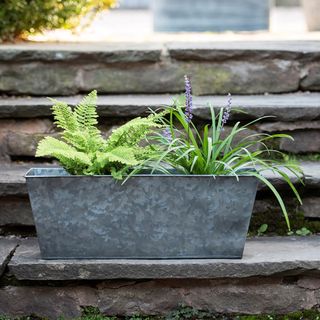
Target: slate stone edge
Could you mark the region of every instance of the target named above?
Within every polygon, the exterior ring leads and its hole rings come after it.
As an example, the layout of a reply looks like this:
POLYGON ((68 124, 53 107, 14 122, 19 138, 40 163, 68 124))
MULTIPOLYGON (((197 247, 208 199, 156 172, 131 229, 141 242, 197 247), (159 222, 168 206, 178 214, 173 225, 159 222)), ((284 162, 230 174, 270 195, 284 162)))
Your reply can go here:
MULTIPOLYGON (((170 260, 105 260, 44 260, 40 259, 39 248, 37 244, 36 238, 31 238, 21 243, 20 247, 17 249, 16 254, 8 264, 9 272, 15 276, 18 280, 59 281, 77 280, 86 281, 120 279, 129 279, 133 280, 142 279, 219 279, 228 278, 237 279, 253 277, 278 276, 293 276, 302 275, 312 272, 313 275, 320 275, 320 260, 313 259, 305 261, 300 259, 284 260, 279 262, 275 261, 263 261, 249 262, 241 260, 218 260, 214 262, 210 260, 170 260)), ((268 239, 269 245, 274 242, 277 243, 277 239, 286 240, 286 237, 272 237, 268 239)), ((292 241, 306 242, 309 238, 288 237, 292 241)), ((315 242, 320 240, 319 236, 313 236, 310 243, 313 247, 315 242)), ((255 239, 248 239, 249 243, 253 240, 258 242, 266 240, 259 238, 255 239)))
MULTIPOLYGON (((10 262, 16 250, 20 243, 20 240, 18 240, 14 247, 10 251, 7 256, 4 260, 2 264, 0 266, 0 280, 3 275, 6 269, 6 268, 10 262)), ((12 241, 14 241, 13 239, 12 241)))

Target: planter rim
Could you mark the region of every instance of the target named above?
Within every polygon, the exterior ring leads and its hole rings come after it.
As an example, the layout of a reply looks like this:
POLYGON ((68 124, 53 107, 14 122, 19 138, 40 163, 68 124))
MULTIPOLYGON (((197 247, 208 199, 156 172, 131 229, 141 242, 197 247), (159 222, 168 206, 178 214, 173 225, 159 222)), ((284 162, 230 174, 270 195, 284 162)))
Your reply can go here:
MULTIPOLYGON (((111 178, 113 175, 72 175, 68 173, 64 175, 58 173, 61 172, 67 172, 61 167, 53 167, 51 168, 30 168, 27 172, 24 177, 29 179, 30 178, 62 178, 60 177, 67 178, 79 178, 83 177, 92 178, 111 178), (57 174, 35 174, 34 171, 36 170, 48 170, 57 171, 57 174)), ((197 178, 201 177, 205 178, 206 177, 214 178, 219 177, 230 178, 245 177, 250 177, 255 178, 255 176, 248 174, 238 174, 237 176, 233 175, 225 175, 203 174, 182 174, 136 174, 130 178, 139 177, 145 178, 156 177, 180 177, 178 178, 185 177, 193 177, 197 178)))

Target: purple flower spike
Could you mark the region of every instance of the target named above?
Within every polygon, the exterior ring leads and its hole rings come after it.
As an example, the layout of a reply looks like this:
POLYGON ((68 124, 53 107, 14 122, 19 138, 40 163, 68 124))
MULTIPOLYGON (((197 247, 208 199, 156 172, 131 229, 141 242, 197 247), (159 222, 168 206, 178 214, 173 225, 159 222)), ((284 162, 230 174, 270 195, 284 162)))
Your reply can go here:
POLYGON ((228 97, 227 105, 222 118, 222 121, 221 130, 223 127, 227 122, 229 120, 232 106, 232 97, 230 93, 229 92, 228 97))
POLYGON ((192 88, 190 78, 186 75, 184 76, 185 80, 185 88, 186 106, 185 112, 186 120, 189 124, 190 123, 193 117, 193 113, 192 115, 193 109, 192 92, 192 88))
POLYGON ((170 128, 168 127, 164 130, 163 130, 162 134, 164 138, 165 138, 170 142, 172 141, 172 137, 170 128))

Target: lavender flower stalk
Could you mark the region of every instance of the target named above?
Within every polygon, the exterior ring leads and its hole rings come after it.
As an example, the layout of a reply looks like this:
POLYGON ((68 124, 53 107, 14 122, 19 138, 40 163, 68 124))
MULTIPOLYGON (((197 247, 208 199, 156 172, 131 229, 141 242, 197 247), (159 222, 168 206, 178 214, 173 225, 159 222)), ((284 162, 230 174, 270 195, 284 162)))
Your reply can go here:
POLYGON ((170 143, 172 140, 172 136, 171 131, 169 127, 168 127, 164 130, 163 130, 162 134, 164 138, 166 138, 170 143))
POLYGON ((190 79, 186 74, 185 77, 185 88, 186 106, 185 112, 186 120, 189 124, 190 123, 193 117, 193 113, 192 115, 193 109, 192 92, 192 88, 190 79))
POLYGON ((229 92, 228 97, 227 106, 224 112, 222 119, 221 130, 222 130, 224 126, 227 122, 229 120, 232 106, 232 97, 230 93, 229 92))

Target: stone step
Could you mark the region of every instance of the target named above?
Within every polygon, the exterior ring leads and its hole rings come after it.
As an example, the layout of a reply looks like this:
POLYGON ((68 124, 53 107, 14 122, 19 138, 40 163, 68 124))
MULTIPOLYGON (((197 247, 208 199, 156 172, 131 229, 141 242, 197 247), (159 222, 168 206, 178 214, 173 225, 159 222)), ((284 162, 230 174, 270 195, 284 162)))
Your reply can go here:
MULTIPOLYGON (((245 135, 257 133, 277 133, 281 132, 288 133, 293 137, 294 141, 283 138, 278 140, 274 147, 279 150, 295 154, 318 153, 320 149, 320 93, 300 93, 290 94, 233 96, 233 105, 234 111, 230 119, 244 123, 259 117, 267 117, 252 126, 241 138, 245 135), (312 144, 307 141, 313 140, 312 144)), ((57 134, 52 120, 50 107, 51 103, 48 99, 41 97, 1 97, 0 102, 0 158, 8 161, 12 159, 23 160, 25 156, 33 159, 38 142, 45 136, 57 134)), ((109 135, 112 130, 122 124, 129 118, 149 114, 149 107, 154 110, 171 104, 173 99, 171 95, 163 95, 100 95, 98 102, 99 106, 98 111, 102 117, 99 121, 100 128, 105 135, 109 135)), ((196 123, 211 120, 210 110, 208 106, 208 102, 217 109, 226 105, 227 96, 211 96, 199 97, 195 96, 194 101, 194 119, 196 123)), ((81 96, 57 97, 66 101, 71 105, 76 105, 81 99, 81 96)), ((225 132, 231 129, 227 123, 225 132)))
POLYGON ((224 41, 226 42, 196 43, 153 43, 135 44, 131 43, 105 44, 50 44, 43 45, 34 43, 15 45, 1 45, 0 50, 0 92, 7 94, 27 94, 43 96, 62 95, 71 95, 96 89, 101 93, 172 93, 184 91, 183 74, 192 75, 194 94, 198 95, 211 94, 225 94, 229 92, 236 94, 283 93, 301 90, 320 91, 319 65, 320 50, 319 41, 224 41))
POLYGON ((18 238, 13 238, 15 237, 10 238, 0 237, 0 279, 1 277, 5 271, 5 269, 13 254, 20 241, 18 238))
MULTIPOLYGON (((232 104, 234 109, 242 112, 235 112, 232 119, 253 119, 265 116, 271 116, 270 121, 292 122, 295 121, 313 121, 320 120, 320 93, 301 93, 258 95, 236 95, 232 97, 232 104)), ((154 110, 167 105, 171 105, 173 100, 174 95, 164 94, 141 95, 137 94, 135 95, 99 95, 98 102, 98 111, 100 116, 105 117, 122 118, 135 117, 148 114, 149 107, 154 110)), ((25 118, 35 118, 51 116, 51 109, 52 103, 47 98, 39 97, 16 97, 0 97, 0 118, 6 119, 25 118)), ((218 109, 225 106, 227 101, 227 96, 194 96, 194 115, 200 119, 211 120, 209 104, 218 109)), ((55 97, 56 99, 64 101, 73 106, 79 102, 83 96, 78 95, 70 97, 55 97)), ((319 129, 320 125, 317 123, 318 126, 309 129, 319 129)))
POLYGON ((9 271, 19 280, 95 280, 118 279, 151 279, 186 278, 190 279, 245 278, 256 276, 270 276, 286 272, 292 275, 297 275, 312 271, 314 275, 320 275, 320 236, 314 236, 305 238, 287 237, 257 238, 247 240, 242 260, 207 259, 173 260, 130 260, 124 259, 102 260, 88 260, 84 259, 74 260, 43 260, 40 256, 38 241, 34 238, 22 240, 9 264, 9 271))
MULTIPOLYGON (((32 165, 0 166, 0 227, 13 226, 28 227, 34 225, 24 176, 30 167, 40 167, 43 165, 36 164, 32 165)), ((300 210, 306 218, 320 219, 320 213, 319 209, 320 205, 320 162, 302 162, 302 168, 303 172, 301 178, 304 182, 304 186, 301 185, 296 177, 288 173, 292 181, 300 189, 304 203, 300 210)), ((265 186, 260 184, 259 187, 258 197, 255 204, 254 210, 254 214, 258 215, 262 217, 272 211, 276 217, 282 221, 281 213, 279 211, 279 206, 271 200, 273 198, 265 186)), ((288 186, 280 177, 270 172, 265 172, 265 177, 269 179, 282 194, 286 198, 286 202, 292 212, 296 211, 297 205, 292 201, 293 193, 289 191, 288 186)), ((263 218, 260 223, 266 223, 267 220, 263 218)))
MULTIPOLYGON (((21 239, 19 245, 7 266, 7 271, 3 276, 5 285, 0 287, 0 313, 14 317, 31 314, 55 320, 61 316, 68 318, 80 318, 81 307, 89 306, 98 308, 103 314, 124 316, 135 315, 163 315, 175 310, 183 305, 199 310, 227 314, 281 314, 318 307, 320 303, 320 237, 299 237, 247 239, 243 260, 42 260, 39 255, 39 248, 36 239, 21 239)), ((0 240, 0 248, 4 240, 0 240)))

